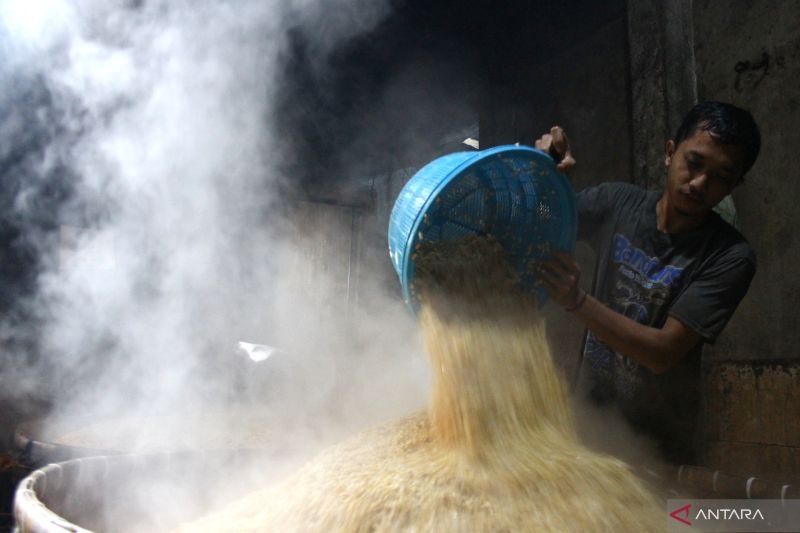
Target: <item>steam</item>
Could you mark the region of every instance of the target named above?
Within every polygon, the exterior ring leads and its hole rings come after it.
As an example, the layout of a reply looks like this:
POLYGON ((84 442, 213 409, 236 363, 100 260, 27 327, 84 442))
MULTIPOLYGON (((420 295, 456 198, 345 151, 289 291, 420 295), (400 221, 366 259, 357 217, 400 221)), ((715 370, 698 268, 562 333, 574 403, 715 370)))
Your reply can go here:
POLYGON ((51 395, 57 416, 114 416, 190 412, 223 405, 258 405, 272 399, 288 417, 367 404, 358 421, 400 412, 425 401, 425 365, 413 356, 416 346, 410 317, 392 299, 372 301, 370 320, 341 313, 339 279, 319 279, 309 295, 307 244, 314 239, 295 224, 295 212, 278 193, 291 179, 280 174, 285 139, 275 127, 276 99, 289 28, 300 28, 310 41, 317 69, 324 69, 327 55, 338 45, 376 26, 389 12, 388 1, 362 0, 123 1, 9 0, 0 6, 4 87, 35 87, 46 95, 32 108, 26 97, 8 98, 0 144, 14 144, 15 136, 33 127, 42 146, 26 155, 13 204, 17 220, 25 221, 42 206, 34 205, 42 182, 60 183, 56 233, 36 232, 27 226, 23 236, 41 259, 36 291, 24 306, 32 320, 25 324, 7 317, 1 329, 6 340, 21 335, 27 326, 38 340, 41 356, 36 360, 17 352, 5 361, 0 386, 17 399, 51 395), (259 367, 236 352, 238 341, 280 348, 259 367), (364 398, 386 398, 379 409, 364 398))
MULTIPOLYGON (((5 403, 52 402, 51 425, 75 430, 88 421, 169 415, 176 424, 184 416, 211 411, 263 410, 274 416, 268 432, 310 438, 298 425, 332 431, 332 438, 426 404, 429 381, 428 365, 420 353, 415 324, 399 300, 397 285, 387 292, 381 278, 389 267, 381 221, 361 220, 365 235, 377 234, 380 253, 364 254, 357 306, 349 305, 350 252, 367 245, 354 236, 353 209, 317 205, 286 198, 282 191, 298 189, 291 176, 283 175, 284 157, 292 159, 291 134, 279 128, 281 78, 291 30, 302 32, 315 75, 324 79, 330 55, 341 45, 377 27, 391 13, 388 0, 0 0, 0 162, 4 215, 20 230, 14 245, 37 258, 32 290, 23 301, 11 290, 16 306, 0 319, 0 399, 5 403), (326 243, 328 256, 314 255, 326 243)), ((339 156, 337 173, 363 177, 370 167, 363 156, 378 150, 388 170, 396 163, 421 163, 435 155, 435 147, 414 144, 427 133, 460 121, 470 98, 469 72, 432 62, 407 65, 392 74, 393 84, 350 119, 351 152, 339 156)), ((191 421, 173 428, 187 446, 202 440, 204 428, 191 421)), ((145 448, 152 437, 145 428, 126 445, 145 448)), ((397 191, 397 179, 382 189, 385 202, 397 191)), ((607 424, 595 432, 607 434, 607 424)))

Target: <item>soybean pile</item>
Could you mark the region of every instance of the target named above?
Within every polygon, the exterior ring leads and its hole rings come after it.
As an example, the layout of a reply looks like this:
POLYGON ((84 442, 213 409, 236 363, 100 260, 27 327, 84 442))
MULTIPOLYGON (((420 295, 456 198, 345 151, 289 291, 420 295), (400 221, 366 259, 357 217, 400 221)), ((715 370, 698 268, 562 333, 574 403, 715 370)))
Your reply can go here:
POLYGON ((360 433, 326 450, 280 484, 251 494, 210 516, 185 525, 181 531, 561 531, 655 531, 665 528, 661 505, 623 462, 591 451, 579 443, 567 390, 556 369, 546 340, 545 325, 533 298, 519 289, 515 273, 498 243, 490 237, 473 237, 454 242, 422 246, 414 253, 422 304, 419 315, 426 350, 433 370, 433 388, 428 410, 360 433))

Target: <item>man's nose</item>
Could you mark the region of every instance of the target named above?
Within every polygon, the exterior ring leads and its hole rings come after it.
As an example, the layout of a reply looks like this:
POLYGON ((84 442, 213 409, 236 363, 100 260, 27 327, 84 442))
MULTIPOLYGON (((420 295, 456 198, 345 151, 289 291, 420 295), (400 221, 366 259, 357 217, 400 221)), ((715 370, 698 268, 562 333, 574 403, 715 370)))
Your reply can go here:
POLYGON ((707 173, 703 172, 704 173, 699 173, 692 178, 689 183, 690 188, 694 191, 705 192, 708 184, 708 180, 707 173))

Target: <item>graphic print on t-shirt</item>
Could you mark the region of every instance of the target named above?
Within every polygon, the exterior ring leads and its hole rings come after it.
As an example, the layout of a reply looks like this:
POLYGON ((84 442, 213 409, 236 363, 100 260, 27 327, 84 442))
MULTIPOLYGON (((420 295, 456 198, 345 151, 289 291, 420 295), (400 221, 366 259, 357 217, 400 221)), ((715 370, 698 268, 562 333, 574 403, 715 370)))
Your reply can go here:
MULTIPOLYGON (((664 310, 664 303, 670 300, 682 283, 683 268, 664 263, 657 257, 648 255, 620 233, 615 233, 607 286, 610 307, 617 312, 642 324, 653 325, 656 319, 653 311, 664 310)), ((632 400, 642 380, 640 365, 628 358, 615 353, 589 330, 586 341, 585 356, 593 375, 595 396, 599 399, 610 399, 609 393, 614 390, 617 398, 632 400)))

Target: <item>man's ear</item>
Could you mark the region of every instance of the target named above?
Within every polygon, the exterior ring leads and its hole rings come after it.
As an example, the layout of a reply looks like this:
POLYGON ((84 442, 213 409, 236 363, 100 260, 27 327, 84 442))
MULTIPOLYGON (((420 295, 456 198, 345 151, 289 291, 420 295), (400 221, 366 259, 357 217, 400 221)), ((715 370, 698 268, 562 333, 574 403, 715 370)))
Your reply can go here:
POLYGON ((671 139, 667 141, 665 149, 665 166, 668 167, 674 154, 676 146, 673 140, 671 139))

